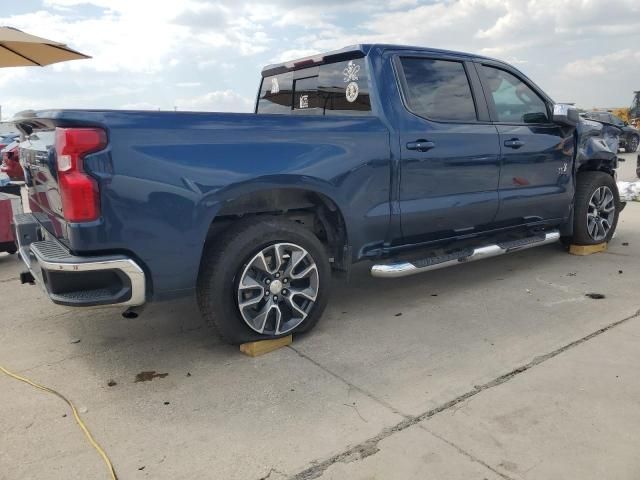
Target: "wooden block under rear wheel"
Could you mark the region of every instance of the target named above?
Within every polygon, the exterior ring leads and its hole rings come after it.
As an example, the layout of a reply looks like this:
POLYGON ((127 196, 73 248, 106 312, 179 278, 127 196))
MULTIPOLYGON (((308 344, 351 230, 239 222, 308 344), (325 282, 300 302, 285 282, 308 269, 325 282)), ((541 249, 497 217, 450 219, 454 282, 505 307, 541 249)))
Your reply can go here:
POLYGON ((286 346, 292 343, 292 335, 272 340, 264 340, 245 343, 240 345, 240 351, 245 354, 252 357, 256 357, 270 352, 286 346))
POLYGON ((605 251, 607 250, 608 244, 605 242, 600 244, 590 245, 570 245, 569 252, 570 254, 582 256, 588 255, 605 251))

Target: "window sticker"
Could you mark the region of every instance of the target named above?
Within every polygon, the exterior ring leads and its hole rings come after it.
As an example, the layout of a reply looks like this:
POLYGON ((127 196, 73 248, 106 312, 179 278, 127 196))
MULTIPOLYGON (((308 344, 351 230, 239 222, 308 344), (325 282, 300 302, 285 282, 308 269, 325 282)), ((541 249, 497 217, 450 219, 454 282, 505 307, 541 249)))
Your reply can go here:
POLYGON ((352 62, 354 61, 349 61, 348 65, 344 68, 343 72, 344 76, 344 83, 350 82, 354 82, 359 80, 358 74, 360 70, 360 66, 352 62))
POLYGON ((358 74, 360 70, 360 66, 356 64, 352 61, 351 60, 343 70, 344 78, 344 83, 349 82, 345 90, 345 95, 348 102, 351 103, 355 102, 358 96, 359 92, 359 87, 357 83, 356 83, 359 79, 358 74))
POLYGON ((308 95, 301 95, 299 101, 299 107, 300 109, 304 109, 308 108, 309 104, 309 100, 308 95))
POLYGON ((358 97, 359 92, 359 88, 357 83, 354 81, 348 84, 346 88, 345 93, 347 101, 351 103, 355 102, 358 97))
POLYGON ((270 93, 273 95, 278 94, 280 91, 279 83, 277 78, 275 77, 274 76, 271 80, 271 86, 270 93))

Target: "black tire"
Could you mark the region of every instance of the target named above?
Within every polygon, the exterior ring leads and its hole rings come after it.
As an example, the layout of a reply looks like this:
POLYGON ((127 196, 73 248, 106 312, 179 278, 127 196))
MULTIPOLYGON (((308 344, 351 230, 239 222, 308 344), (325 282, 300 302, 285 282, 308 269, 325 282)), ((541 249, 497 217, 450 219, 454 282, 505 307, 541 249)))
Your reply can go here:
POLYGON ((577 180, 574 211, 574 223, 573 234, 570 239, 570 243, 581 245, 592 245, 610 241, 615 231, 617 224, 621 207, 617 186, 612 176, 604 172, 589 171, 578 173, 577 180), (589 232, 588 224, 589 208, 589 204, 595 192, 602 187, 607 187, 613 195, 614 212, 610 223, 611 227, 603 238, 595 238, 589 232))
POLYGON ((13 254, 17 253, 17 246, 13 245, 6 248, 5 250, 9 255, 13 255, 13 254))
POLYGON ((219 237, 206 245, 201 263, 197 288, 197 299, 201 314, 206 321, 213 324, 224 341, 233 345, 250 341, 278 338, 291 334, 309 331, 316 325, 326 306, 330 289, 331 271, 328 257, 323 245, 313 233, 296 223, 282 218, 270 216, 259 216, 238 221, 219 237), (265 248, 276 243, 289 243, 298 245, 306 250, 316 264, 318 273, 318 290, 316 299, 306 318, 291 331, 278 335, 259 333, 248 326, 239 311, 237 290, 241 275, 252 258, 265 248))
POLYGON ((633 153, 637 151, 640 143, 640 138, 638 135, 634 135, 630 137, 629 137, 625 145, 625 151, 628 153, 633 153))

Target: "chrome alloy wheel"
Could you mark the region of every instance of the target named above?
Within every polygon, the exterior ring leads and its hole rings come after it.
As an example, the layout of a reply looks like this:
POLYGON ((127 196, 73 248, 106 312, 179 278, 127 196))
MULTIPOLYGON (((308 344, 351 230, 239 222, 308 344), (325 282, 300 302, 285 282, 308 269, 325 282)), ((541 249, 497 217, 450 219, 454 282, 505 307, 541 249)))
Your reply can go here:
POLYGON ((589 201, 587 217, 587 231, 590 237, 596 241, 601 241, 606 238, 612 227, 615 217, 615 198, 613 193, 608 186, 601 186, 594 191, 589 201))
POLYGON ((252 257, 241 274, 237 289, 237 301, 240 314, 247 325, 256 332, 267 335, 278 335, 285 334, 293 330, 305 320, 314 306, 319 290, 319 274, 315 261, 305 249, 292 243, 278 243, 266 247, 252 257))

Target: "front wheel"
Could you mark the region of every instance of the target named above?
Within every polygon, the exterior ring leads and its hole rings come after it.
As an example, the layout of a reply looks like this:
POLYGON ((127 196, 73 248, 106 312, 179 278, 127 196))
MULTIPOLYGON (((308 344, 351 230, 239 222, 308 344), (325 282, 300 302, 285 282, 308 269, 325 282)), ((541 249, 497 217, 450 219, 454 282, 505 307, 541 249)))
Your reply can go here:
POLYGON ((632 153, 637 151, 640 141, 640 137, 636 135, 633 135, 628 141, 626 145, 625 151, 628 153, 632 153))
POLYGON ((589 171, 578 174, 577 180, 574 213, 574 225, 573 236, 570 240, 573 244, 584 245, 592 245, 610 241, 615 231, 621 206, 617 186, 612 176, 604 172, 589 171))
POLYGON ((213 323, 224 340, 234 344, 256 340, 277 338, 295 333, 308 331, 315 326, 326 305, 331 274, 328 257, 322 244, 312 232, 298 224, 278 217, 254 217, 239 222, 206 248, 202 261, 197 290, 198 303, 203 317, 213 323))

